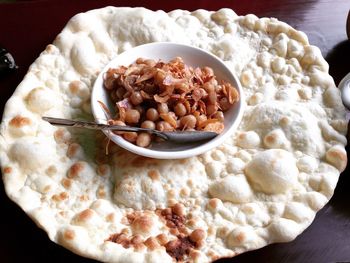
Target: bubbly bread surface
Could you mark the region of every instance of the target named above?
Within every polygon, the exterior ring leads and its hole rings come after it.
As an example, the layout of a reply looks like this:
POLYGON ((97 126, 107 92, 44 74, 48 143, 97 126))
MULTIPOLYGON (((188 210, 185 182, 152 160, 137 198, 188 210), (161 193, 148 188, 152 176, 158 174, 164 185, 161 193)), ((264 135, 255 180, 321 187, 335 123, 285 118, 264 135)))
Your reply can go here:
POLYGON ((346 167, 347 157, 345 150, 347 123, 339 92, 328 72, 328 66, 317 47, 309 45, 305 34, 274 18, 258 18, 254 15, 238 16, 231 9, 222 9, 215 12, 199 10, 193 12, 178 10, 167 13, 160 11, 155 12, 142 8, 125 8, 107 7, 75 15, 56 38, 31 66, 27 74, 6 105, 0 131, 0 159, 6 192, 36 223, 48 233, 49 238, 80 255, 106 262, 210 262, 222 257, 229 257, 273 243, 291 241, 311 223, 315 215, 331 198, 340 174, 346 167), (243 119, 237 131, 224 144, 200 156, 182 160, 155 160, 134 155, 108 142, 101 132, 55 127, 40 119, 43 115, 56 117, 92 119, 90 108, 90 93, 95 79, 104 66, 119 53, 138 45, 157 41, 167 41, 188 44, 204 49, 221 58, 240 79, 245 92, 246 108, 243 119))

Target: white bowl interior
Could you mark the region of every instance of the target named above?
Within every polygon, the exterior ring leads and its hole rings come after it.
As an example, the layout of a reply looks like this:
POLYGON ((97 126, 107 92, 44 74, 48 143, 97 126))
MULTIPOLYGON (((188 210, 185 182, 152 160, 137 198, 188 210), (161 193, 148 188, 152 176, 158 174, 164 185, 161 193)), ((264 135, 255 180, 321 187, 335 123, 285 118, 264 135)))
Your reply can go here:
POLYGON ((135 62, 139 57, 167 62, 176 57, 181 57, 185 64, 195 67, 201 67, 208 66, 212 68, 218 80, 225 80, 236 86, 240 96, 240 100, 224 113, 225 119, 224 123, 225 127, 224 131, 212 140, 205 142, 201 142, 181 144, 177 144, 166 142, 154 143, 148 148, 139 147, 127 141, 121 137, 109 131, 103 131, 112 141, 123 148, 135 153, 143 156, 161 159, 174 159, 185 158, 203 153, 219 145, 229 136, 230 136, 237 127, 241 120, 243 112, 244 99, 242 89, 240 83, 237 78, 225 65, 220 59, 203 50, 190 46, 167 42, 160 42, 142 45, 126 51, 115 58, 102 70, 95 82, 92 93, 91 102, 93 114, 97 123, 106 123, 107 120, 105 114, 98 101, 101 101, 114 113, 114 107, 109 97, 108 93, 103 86, 103 74, 110 68, 117 67, 122 65, 127 66, 135 62))

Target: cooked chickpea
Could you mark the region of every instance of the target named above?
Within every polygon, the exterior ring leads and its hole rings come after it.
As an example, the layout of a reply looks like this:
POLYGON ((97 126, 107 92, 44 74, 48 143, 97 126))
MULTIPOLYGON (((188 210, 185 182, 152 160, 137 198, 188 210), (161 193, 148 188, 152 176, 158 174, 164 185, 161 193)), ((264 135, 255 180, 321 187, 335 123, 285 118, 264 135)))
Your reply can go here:
POLYGON ((141 128, 151 129, 155 129, 156 126, 154 122, 149 120, 147 120, 143 122, 142 121, 141 128))
POLYGON ((198 116, 197 119, 197 123, 199 124, 207 120, 207 116, 204 114, 202 114, 198 116))
POLYGON ((112 120, 108 120, 107 123, 109 125, 116 125, 125 126, 125 123, 124 122, 119 120, 115 120, 111 119, 112 120))
POLYGON ((186 108, 183 103, 179 102, 179 104, 178 102, 174 108, 175 114, 180 117, 185 116, 187 112, 186 108))
POLYGON ((177 116, 174 112, 170 111, 169 113, 168 111, 168 115, 174 119, 175 120, 177 120, 177 116))
POLYGON ((154 76, 154 80, 156 84, 160 84, 163 83, 163 79, 164 80, 166 76, 165 72, 161 71, 158 71, 156 75, 154 76))
POLYGON ((150 145, 151 141, 151 135, 147 133, 141 133, 137 136, 136 143, 137 145, 141 147, 146 147, 150 145))
POLYGON ((146 59, 145 61, 144 59, 144 64, 149 65, 147 66, 154 67, 156 65, 156 61, 152 59, 146 59))
POLYGON ((224 111, 228 110, 231 106, 231 104, 229 102, 228 98, 224 97, 222 98, 221 98, 219 102, 220 108, 224 111))
POLYGON ((140 118, 140 114, 137 110, 133 109, 130 109, 126 111, 125 116, 125 122, 130 124, 134 124, 138 123, 140 118))
MULTIPOLYGON (((118 120, 110 120, 112 121, 108 121, 109 126, 110 125, 114 125, 125 126, 127 125, 122 121, 118 120)), ((113 131, 113 133, 120 135, 121 135, 125 132, 121 131, 113 131)))
POLYGON ((137 138, 138 138, 138 134, 135 132, 124 132, 123 134, 123 138, 128 141, 133 143, 136 142, 137 138))
POLYGON ((151 121, 157 121, 159 119, 159 115, 158 111, 154 108, 149 108, 146 113, 146 118, 151 121))
POLYGON ((157 107, 157 110, 159 114, 166 113, 170 112, 169 111, 168 105, 165 103, 159 103, 157 107))
POLYGON ((219 120, 220 122, 224 122, 224 113, 221 111, 217 111, 212 117, 219 120))
POLYGON ((167 122, 163 121, 159 121, 158 123, 157 121, 156 128, 157 130, 162 131, 172 131, 175 129, 167 122))
POLYGON ((193 115, 185 115, 187 116, 183 116, 180 120, 181 125, 184 127, 191 129, 191 128, 195 128, 197 121, 196 117, 193 115))
POLYGON ((140 92, 138 91, 136 91, 132 93, 130 97, 130 100, 132 104, 136 106, 137 105, 141 104, 143 102, 143 98, 140 92))

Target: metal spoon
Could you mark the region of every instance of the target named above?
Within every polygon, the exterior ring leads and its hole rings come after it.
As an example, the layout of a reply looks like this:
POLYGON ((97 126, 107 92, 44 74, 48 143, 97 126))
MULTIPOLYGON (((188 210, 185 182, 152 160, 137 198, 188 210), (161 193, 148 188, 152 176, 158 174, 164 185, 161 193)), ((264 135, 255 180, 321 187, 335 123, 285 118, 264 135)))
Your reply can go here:
POLYGON ((200 141, 209 140, 217 136, 218 134, 214 132, 202 131, 192 131, 170 132, 163 132, 156 130, 136 127, 126 126, 112 125, 104 124, 100 124, 93 122, 73 120, 59 118, 47 117, 42 117, 43 120, 48 121, 51 125, 83 128, 99 130, 111 130, 131 132, 147 132, 155 135, 165 140, 170 141, 176 143, 183 143, 196 142, 200 141))

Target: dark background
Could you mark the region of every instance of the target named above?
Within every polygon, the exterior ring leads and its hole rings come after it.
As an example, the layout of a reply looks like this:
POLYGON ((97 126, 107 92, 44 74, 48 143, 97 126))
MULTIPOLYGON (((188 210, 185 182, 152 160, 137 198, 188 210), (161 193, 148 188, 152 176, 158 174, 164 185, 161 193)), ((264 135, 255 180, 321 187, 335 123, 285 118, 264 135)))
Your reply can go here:
MULTIPOLYGON (((259 16, 275 17, 306 33, 309 37, 311 44, 318 46, 330 65, 330 73, 334 78, 337 84, 350 70, 350 43, 347 39, 345 25, 350 6, 350 0, 311 0, 303 1, 299 0, 289 1, 284 0, 260 1, 256 0, 252 1, 213 1, 209 0, 195 1, 144 1, 80 0, 24 1, 9 1, 5 3, 0 0, 0 45, 6 48, 13 54, 19 67, 17 71, 0 79, 0 96, 1 114, 5 103, 24 76, 29 66, 62 29, 71 16, 77 13, 109 5, 120 6, 143 6, 153 10, 161 9, 168 11, 179 8, 190 10, 201 8, 209 10, 217 10, 223 7, 230 7, 239 15, 253 13, 259 16)), ((340 177, 334 196, 330 201, 317 215, 313 224, 295 240, 289 243, 271 245, 256 251, 246 253, 231 259, 219 260, 218 262, 329 262, 350 262, 350 188, 349 169, 346 169, 340 177)), ((18 206, 8 199, 1 182, 0 189, 1 212, 0 217, 0 262, 95 262, 88 259, 82 258, 51 242, 43 231, 39 229, 35 225, 18 206)))

